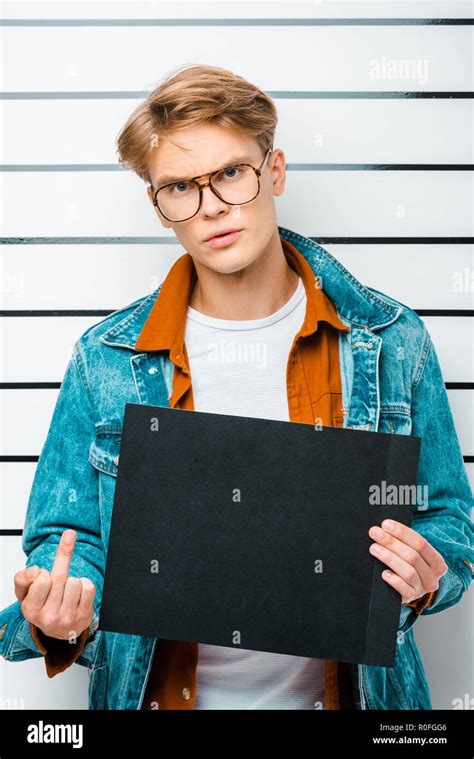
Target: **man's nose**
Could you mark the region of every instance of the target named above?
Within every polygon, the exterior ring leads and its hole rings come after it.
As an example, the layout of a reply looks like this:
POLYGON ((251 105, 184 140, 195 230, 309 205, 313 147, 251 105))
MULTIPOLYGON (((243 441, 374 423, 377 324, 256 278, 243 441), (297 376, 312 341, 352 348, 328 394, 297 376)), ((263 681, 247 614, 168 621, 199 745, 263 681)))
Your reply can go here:
POLYGON ((202 200, 201 209, 204 214, 209 215, 213 215, 228 207, 228 205, 215 194, 208 183, 206 183, 202 190, 202 200))

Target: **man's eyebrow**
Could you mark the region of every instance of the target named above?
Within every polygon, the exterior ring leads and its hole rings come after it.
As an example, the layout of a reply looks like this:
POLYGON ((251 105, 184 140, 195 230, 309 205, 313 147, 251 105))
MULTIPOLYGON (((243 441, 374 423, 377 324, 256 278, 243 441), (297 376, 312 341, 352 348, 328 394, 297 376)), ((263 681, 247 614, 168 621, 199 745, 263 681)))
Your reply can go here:
MULTIPOLYGON (((217 171, 221 170, 232 165, 240 163, 250 163, 255 160, 255 157, 247 155, 231 157, 223 164, 215 169, 217 171)), ((165 175, 157 179, 156 186, 159 187, 170 183, 193 179, 189 175, 185 177, 183 175, 179 176, 165 175)), ((206 175, 206 172, 202 173, 206 175)), ((200 176, 199 174, 194 176, 200 176)))

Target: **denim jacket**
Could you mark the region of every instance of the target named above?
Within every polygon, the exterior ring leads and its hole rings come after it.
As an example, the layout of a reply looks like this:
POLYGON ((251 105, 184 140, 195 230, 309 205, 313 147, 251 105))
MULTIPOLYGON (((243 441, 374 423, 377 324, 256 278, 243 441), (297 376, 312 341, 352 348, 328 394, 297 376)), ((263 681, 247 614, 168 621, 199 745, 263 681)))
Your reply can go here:
MULTIPOLYGON (((70 576, 91 578, 96 587, 94 615, 85 647, 75 662, 89 669, 89 709, 140 709, 158 638, 98 630, 105 563, 118 464, 124 408, 127 402, 167 407, 172 389, 173 365, 167 354, 160 352, 139 352, 134 346, 162 285, 154 291, 109 315, 85 331, 75 343, 63 379, 44 446, 41 451, 29 499, 22 541, 27 566, 36 565, 51 570, 60 536, 67 527, 77 530, 77 540, 70 567, 70 576)), ((430 604, 420 612, 424 615, 435 614, 456 604, 470 585, 474 569, 473 528, 471 513, 473 499, 435 348, 423 321, 412 309, 375 289, 363 285, 331 254, 311 239, 280 226, 278 232, 303 254, 337 309, 339 319, 351 329, 339 333, 344 427, 417 436, 422 438, 417 484, 428 486, 428 504, 413 507, 412 526, 441 553, 448 567, 430 604)), ((432 709, 430 694, 423 666, 413 635, 413 627, 420 613, 410 606, 401 606, 394 668, 350 664, 356 709, 432 709)), ((0 612, 0 653, 7 661, 20 661, 41 656, 18 600, 0 612)))

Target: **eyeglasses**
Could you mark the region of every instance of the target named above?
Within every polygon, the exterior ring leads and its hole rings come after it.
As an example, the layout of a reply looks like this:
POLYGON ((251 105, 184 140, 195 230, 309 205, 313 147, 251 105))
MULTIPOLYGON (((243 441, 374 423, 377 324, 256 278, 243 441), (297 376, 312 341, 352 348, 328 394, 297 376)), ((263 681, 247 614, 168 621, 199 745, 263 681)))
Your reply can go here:
POLYGON ((231 205, 243 205, 256 198, 260 190, 260 178, 273 148, 269 148, 262 162, 258 168, 246 163, 235 164, 222 169, 188 179, 180 180, 160 187, 155 193, 153 199, 153 204, 167 220, 175 222, 188 220, 197 214, 201 206, 203 189, 208 186, 215 195, 225 203, 231 205), (208 182, 200 183, 195 180, 207 176, 208 182))

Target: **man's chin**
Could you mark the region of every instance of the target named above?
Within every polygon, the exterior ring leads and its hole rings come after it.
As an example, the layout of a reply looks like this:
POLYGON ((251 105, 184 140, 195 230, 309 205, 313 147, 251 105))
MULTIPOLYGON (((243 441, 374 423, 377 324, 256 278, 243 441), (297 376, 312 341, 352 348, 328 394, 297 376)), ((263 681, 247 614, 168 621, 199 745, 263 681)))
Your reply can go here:
POLYGON ((252 263, 253 258, 241 251, 220 249, 211 251, 200 258, 201 262, 210 269, 218 273, 227 274, 235 273, 244 269, 252 263))

